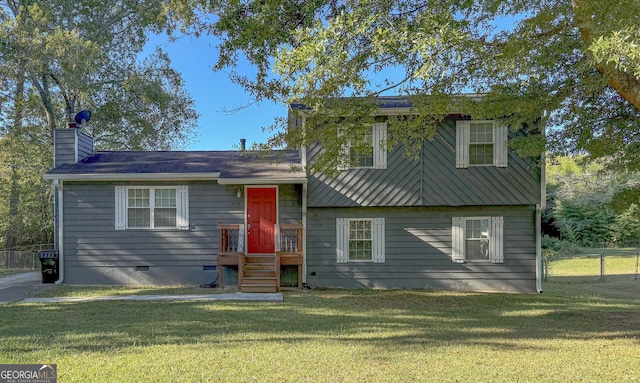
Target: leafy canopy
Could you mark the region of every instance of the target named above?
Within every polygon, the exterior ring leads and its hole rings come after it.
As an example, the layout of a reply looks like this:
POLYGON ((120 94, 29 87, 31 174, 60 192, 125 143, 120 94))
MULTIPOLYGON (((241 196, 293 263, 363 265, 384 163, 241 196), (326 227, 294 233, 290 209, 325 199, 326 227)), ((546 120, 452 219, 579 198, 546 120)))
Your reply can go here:
POLYGON ((53 192, 50 182, 43 181, 42 174, 52 168, 52 137, 54 128, 66 126, 80 109, 91 109, 92 119, 87 128, 96 139, 96 147, 101 150, 134 149, 172 149, 182 146, 193 134, 197 117, 192 99, 185 91, 181 75, 172 68, 165 53, 159 49, 142 62, 139 58, 150 32, 160 32, 171 26, 167 13, 168 0, 0 0, 0 218, 0 248, 51 241, 53 229, 53 192))
MULTIPOLYGON (((2 0, 0 5, 0 80, 6 94, 20 96, 1 99, 3 110, 21 110, 16 100, 37 96, 40 102, 40 117, 22 113, 19 119, 44 120, 48 127, 50 138, 55 127, 65 127, 80 109, 89 109, 93 113, 90 128, 96 139, 97 147, 104 149, 168 149, 180 146, 193 135, 197 115, 192 98, 186 93, 181 75, 170 66, 170 60, 160 49, 141 62, 139 56, 148 40, 148 33, 158 33, 170 27, 166 0, 121 0, 109 1, 85 0, 2 0)), ((21 126, 13 121, 6 121, 0 134, 6 133, 9 126, 21 126)))
MULTIPOLYGON (((196 34, 209 34, 219 38, 219 55, 213 69, 230 71, 232 79, 245 88, 256 100, 297 101, 309 106, 306 129, 286 132, 283 120, 273 126, 274 135, 267 146, 302 145, 320 139, 326 148, 325 166, 332 167, 341 135, 327 132, 340 124, 329 124, 332 114, 370 123, 374 97, 381 95, 408 96, 413 100, 418 117, 389 122, 390 145, 403 141, 409 154, 414 154, 424 140, 434 139, 435 126, 451 108, 453 94, 482 93, 486 95, 481 101, 457 101, 474 118, 504 117, 513 130, 527 123, 528 129, 548 128, 552 150, 587 152, 594 157, 613 157, 613 165, 639 169, 637 154, 640 149, 640 3, 634 0, 581 0, 565 1, 535 0, 243 0, 172 0, 172 7, 186 30, 196 34), (343 97, 358 97, 328 108, 325 100, 343 97), (241 72, 239 64, 245 59, 256 68, 254 73, 241 72)), ((517 141, 513 144, 522 155, 536 155, 544 151, 544 140, 539 137, 517 141)))

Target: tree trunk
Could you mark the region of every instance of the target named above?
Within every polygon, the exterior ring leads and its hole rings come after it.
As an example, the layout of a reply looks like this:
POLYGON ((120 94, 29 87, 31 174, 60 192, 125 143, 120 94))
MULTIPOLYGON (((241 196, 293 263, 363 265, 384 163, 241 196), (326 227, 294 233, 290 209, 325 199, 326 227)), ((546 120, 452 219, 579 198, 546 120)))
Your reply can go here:
POLYGON ((18 242, 18 207, 20 198, 19 189, 19 174, 17 170, 17 166, 13 163, 11 174, 11 181, 9 203, 9 226, 5 238, 6 258, 5 262, 7 267, 11 267, 10 259, 14 257, 15 252, 18 242))
MULTIPOLYGON (((11 166, 11 174, 9 204, 9 226, 5 238, 5 247, 7 250, 5 262, 8 268, 10 265, 10 260, 14 254, 15 249, 18 241, 18 219, 20 195, 19 182, 20 176, 15 161, 11 166)), ((10 129, 10 135, 17 136, 21 133, 24 110, 24 73, 18 73, 16 86, 16 90, 14 94, 14 110, 13 123, 10 129)))

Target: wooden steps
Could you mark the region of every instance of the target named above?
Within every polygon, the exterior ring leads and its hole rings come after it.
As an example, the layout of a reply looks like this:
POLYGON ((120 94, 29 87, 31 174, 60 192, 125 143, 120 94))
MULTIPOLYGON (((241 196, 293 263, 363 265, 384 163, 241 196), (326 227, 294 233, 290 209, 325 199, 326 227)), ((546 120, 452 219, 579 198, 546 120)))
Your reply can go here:
POLYGON ((276 272, 275 259, 275 254, 266 254, 262 255, 251 255, 245 256, 242 269, 241 282, 239 287, 241 292, 254 293, 270 293, 279 291, 278 280, 276 272))

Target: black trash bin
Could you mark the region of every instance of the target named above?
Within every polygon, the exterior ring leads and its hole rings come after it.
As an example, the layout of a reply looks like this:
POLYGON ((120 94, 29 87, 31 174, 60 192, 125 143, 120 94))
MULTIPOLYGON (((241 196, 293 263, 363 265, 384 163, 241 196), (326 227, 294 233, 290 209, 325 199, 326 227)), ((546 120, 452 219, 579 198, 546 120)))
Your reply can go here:
POLYGON ((39 252, 39 257, 41 264, 42 279, 42 283, 54 283, 58 280, 59 276, 58 261, 59 263, 59 255, 58 250, 44 250, 39 252))

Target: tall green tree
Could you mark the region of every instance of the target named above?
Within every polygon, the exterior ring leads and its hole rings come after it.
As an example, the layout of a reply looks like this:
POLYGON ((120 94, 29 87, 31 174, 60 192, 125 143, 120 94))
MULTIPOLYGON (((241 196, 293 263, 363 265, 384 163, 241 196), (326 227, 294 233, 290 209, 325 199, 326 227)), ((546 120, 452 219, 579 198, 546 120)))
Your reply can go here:
POLYGON ((53 129, 67 126, 80 109, 90 109, 93 118, 85 128, 93 135, 99 150, 132 149, 136 150, 181 148, 193 137, 197 116, 193 101, 186 91, 180 73, 173 69, 167 55, 160 48, 141 61, 140 56, 150 33, 158 33, 171 27, 167 14, 168 1, 160 0, 0 0, 0 180, 0 237, 4 239, 4 247, 13 247, 18 244, 49 241, 52 237, 52 207, 51 186, 42 181, 42 174, 51 168, 53 129))
POLYGON ((637 246, 640 242, 640 216, 638 194, 635 195, 635 200, 629 199, 629 190, 636 190, 640 188, 640 173, 621 170, 609 170, 603 161, 588 162, 586 156, 576 156, 568 157, 560 156, 549 159, 547 166, 547 179, 548 211, 544 218, 555 223, 563 239, 582 246, 637 246))
MULTIPOLYGON (((247 89, 256 100, 267 99, 283 102, 299 101, 308 106, 306 129, 287 132, 277 125, 270 145, 303 144, 319 139, 326 149, 322 167, 335 166, 341 137, 351 132, 336 133, 329 114, 352 117, 357 121, 367 120, 375 96, 389 94, 410 96, 420 117, 390 121, 390 145, 403 141, 410 155, 426 140, 434 139, 436 122, 442 119, 451 102, 462 103, 473 117, 486 118, 503 117, 514 130, 525 124, 531 130, 549 129, 551 148, 557 151, 586 151, 595 158, 612 157, 611 165, 640 169, 637 153, 640 149, 640 3, 636 0, 525 0, 233 0, 172 0, 175 13, 184 23, 186 31, 197 34, 209 34, 219 39, 219 53, 213 69, 229 71, 233 80, 247 89), (458 93, 484 93, 483 100, 453 98, 458 93), (326 100, 351 96, 363 98, 327 105, 326 100), (238 64, 244 60, 253 65, 256 71, 245 73, 238 64)), ((544 140, 539 137, 512 143, 523 154, 537 155, 544 150, 544 140)))
POLYGON ((91 109, 96 121, 91 127, 98 147, 106 148, 165 149, 183 145, 193 134, 197 117, 193 101, 185 91, 181 75, 171 67, 167 56, 160 49, 140 63, 139 56, 147 41, 148 34, 165 30, 169 26, 167 16, 167 0, 121 0, 113 1, 83 0, 3 0, 0 9, 0 55, 3 68, 0 74, 12 84, 24 83, 25 91, 37 93, 40 101, 41 113, 48 125, 50 136, 56 127, 65 127, 80 109, 91 109))

